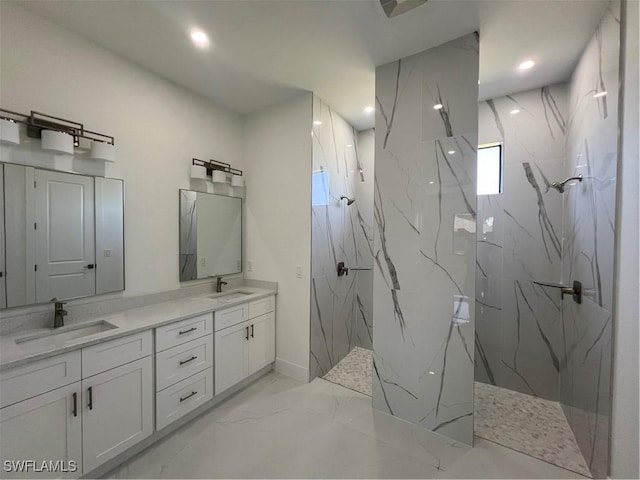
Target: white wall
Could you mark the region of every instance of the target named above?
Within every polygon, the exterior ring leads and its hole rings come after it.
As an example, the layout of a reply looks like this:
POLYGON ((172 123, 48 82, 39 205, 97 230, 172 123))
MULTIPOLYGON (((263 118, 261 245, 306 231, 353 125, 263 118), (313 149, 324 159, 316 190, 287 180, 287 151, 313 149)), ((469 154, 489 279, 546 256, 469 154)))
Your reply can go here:
POLYGON ((305 382, 308 378, 309 361, 310 321, 311 203, 311 141, 312 95, 308 93, 247 116, 244 133, 246 168, 246 242, 245 269, 247 278, 278 281, 276 337, 276 369, 305 382), (295 277, 298 265, 302 270, 302 278, 295 277), (252 268, 248 269, 248 261, 252 268))
POLYGON ((125 296, 129 296, 176 289, 180 286, 178 272, 178 188, 189 188, 189 167, 192 157, 217 159, 242 169, 242 116, 190 92, 95 45, 14 4, 1 2, 0 10, 0 107, 24 113, 34 110, 84 123, 87 129, 116 136, 117 163, 108 165, 106 176, 124 178, 126 197, 125 211, 126 287, 125 296))
POLYGON ((640 101, 638 93, 640 88, 639 71, 640 40, 639 36, 640 22, 640 3, 635 0, 629 0, 622 5, 626 12, 626 40, 623 51, 624 71, 624 98, 622 140, 622 160, 618 170, 619 207, 617 227, 619 233, 617 247, 617 264, 615 310, 613 397, 611 441, 611 476, 617 478, 638 478, 640 473, 638 464, 640 436, 638 414, 639 396, 639 331, 638 327, 639 309, 638 296, 639 274, 639 243, 640 233, 638 212, 640 208, 638 192, 639 184, 639 115, 638 108, 640 101))

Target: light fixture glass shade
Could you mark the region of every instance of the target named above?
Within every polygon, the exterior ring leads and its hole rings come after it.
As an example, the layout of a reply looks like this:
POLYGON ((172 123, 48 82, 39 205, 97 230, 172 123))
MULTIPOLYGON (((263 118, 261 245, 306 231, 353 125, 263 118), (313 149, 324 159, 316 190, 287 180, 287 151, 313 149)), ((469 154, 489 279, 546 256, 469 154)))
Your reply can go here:
POLYGON ((92 159, 108 161, 109 162, 115 162, 115 146, 111 144, 103 142, 97 141, 92 141, 91 148, 91 157, 92 159))
POLYGON ((212 182, 215 183, 223 183, 221 184, 227 183, 227 177, 225 172, 218 170, 214 170, 212 173, 212 182))
POLYGON ((193 179, 207 179, 207 170, 205 166, 197 165, 193 165, 191 166, 190 177, 193 179))
POLYGON ((41 146, 42 149, 59 153, 73 154, 74 150, 74 137, 68 134, 61 132, 49 130, 41 130, 41 137, 42 141, 41 146))
POLYGON ((0 119, 0 143, 5 144, 16 145, 20 143, 19 132, 19 125, 16 123, 9 120, 4 119, 0 119))
POLYGON ((238 175, 232 175, 231 180, 231 185, 234 187, 244 187, 244 179, 242 176, 238 175))

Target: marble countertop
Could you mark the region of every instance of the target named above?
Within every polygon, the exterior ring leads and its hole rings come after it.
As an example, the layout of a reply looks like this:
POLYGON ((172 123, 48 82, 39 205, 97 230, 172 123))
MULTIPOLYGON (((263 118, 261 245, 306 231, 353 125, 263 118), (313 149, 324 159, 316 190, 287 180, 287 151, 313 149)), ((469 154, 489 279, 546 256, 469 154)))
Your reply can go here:
POLYGON ((217 294, 210 294, 184 298, 126 310, 118 313, 87 318, 80 322, 71 323, 55 331, 55 333, 73 329, 85 324, 94 324, 98 321, 105 321, 117 327, 109 330, 53 344, 38 349, 20 346, 15 340, 44 333, 54 333, 53 328, 45 328, 25 330, 17 334, 0 336, 0 372, 32 362, 146 330, 202 314, 208 313, 275 294, 275 290, 252 287, 242 287, 217 294), (240 297, 225 301, 223 297, 238 292, 247 292, 240 297))

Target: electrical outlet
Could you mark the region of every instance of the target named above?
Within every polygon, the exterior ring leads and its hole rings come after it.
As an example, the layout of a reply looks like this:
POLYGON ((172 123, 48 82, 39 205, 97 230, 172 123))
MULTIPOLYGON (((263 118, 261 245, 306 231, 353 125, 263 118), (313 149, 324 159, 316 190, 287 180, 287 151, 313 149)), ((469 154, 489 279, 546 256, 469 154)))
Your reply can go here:
POLYGON ((296 266, 296 278, 302 279, 302 266, 296 266))
POLYGON ((252 260, 247 260, 247 271, 251 272, 252 270, 252 260))
POLYGON ((111 250, 109 249, 105 249, 103 253, 104 257, 110 257, 111 255, 111 250))

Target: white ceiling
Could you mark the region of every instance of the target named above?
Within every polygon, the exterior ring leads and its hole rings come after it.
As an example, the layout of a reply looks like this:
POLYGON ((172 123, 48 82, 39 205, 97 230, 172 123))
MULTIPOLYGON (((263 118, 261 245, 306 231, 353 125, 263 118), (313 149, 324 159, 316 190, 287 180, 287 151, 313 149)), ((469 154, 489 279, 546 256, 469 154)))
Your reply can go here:
POLYGON ((443 43, 479 29, 481 36, 480 97, 489 98, 566 80, 607 5, 608 0, 480 0, 432 0, 410 12, 391 19, 387 18, 377 0, 308 1, 300 0, 213 0, 151 1, 19 0, 19 4, 92 41, 185 87, 241 113, 248 113, 276 103, 305 90, 315 92, 359 130, 373 127, 373 115, 362 113, 365 106, 374 105, 375 67, 443 43), (213 45, 206 51, 195 49, 189 38, 189 32, 195 26, 209 33, 213 45), (539 64, 524 76, 515 67, 524 58, 535 58, 539 64))

